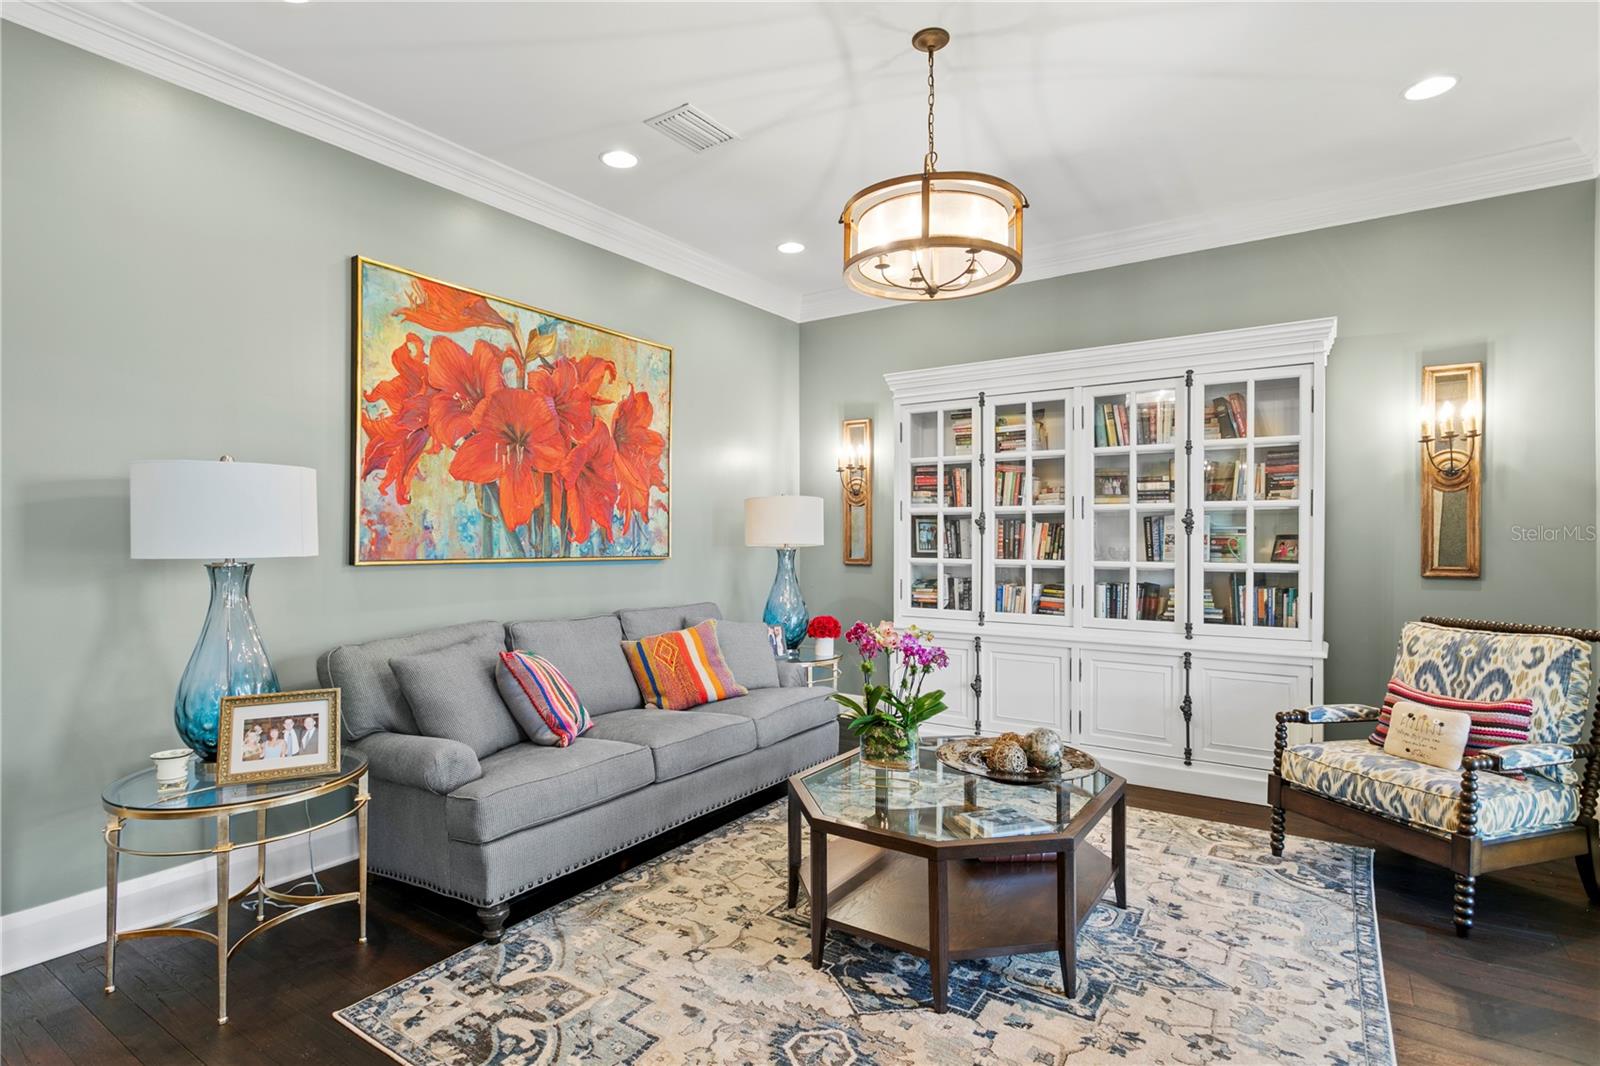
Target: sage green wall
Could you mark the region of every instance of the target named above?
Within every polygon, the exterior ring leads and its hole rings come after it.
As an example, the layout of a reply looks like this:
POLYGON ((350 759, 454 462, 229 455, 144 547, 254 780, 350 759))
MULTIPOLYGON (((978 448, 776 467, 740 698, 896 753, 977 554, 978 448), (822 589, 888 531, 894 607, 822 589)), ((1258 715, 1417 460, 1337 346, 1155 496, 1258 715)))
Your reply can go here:
POLYGON ((798 326, 7 23, 3 27, 3 433, 0 696, 3 701, 3 911, 10 912, 103 884, 98 788, 172 742, 171 699, 207 606, 201 564, 128 560, 126 476, 131 459, 218 456, 313 466, 319 471, 320 557, 260 562, 253 591, 257 614, 285 686, 315 683, 314 656, 331 644, 481 618, 555 617, 653 603, 714 597, 734 616, 757 617, 771 579, 772 556, 743 548, 742 499, 793 489, 798 326), (350 256, 358 252, 675 345, 673 558, 665 562, 353 569, 349 564, 350 256))
POLYGON ((1387 675, 1400 624, 1425 613, 1596 625, 1596 476, 1595 187, 1589 182, 1154 261, 1017 285, 990 295, 938 305, 910 305, 805 324, 801 330, 801 490, 827 499, 829 530, 837 530, 839 492, 833 457, 842 418, 873 417, 877 447, 875 565, 844 568, 836 547, 803 552, 802 579, 809 605, 846 619, 887 617, 892 610, 892 410, 883 372, 1334 315, 1340 320, 1328 371, 1326 638, 1330 645, 1327 698, 1372 701, 1387 675), (1483 578, 1467 582, 1419 578, 1417 409, 1421 365, 1480 359, 1486 363, 1488 449, 1483 504, 1483 578), (1581 527, 1558 541, 1519 539, 1514 527, 1581 527))

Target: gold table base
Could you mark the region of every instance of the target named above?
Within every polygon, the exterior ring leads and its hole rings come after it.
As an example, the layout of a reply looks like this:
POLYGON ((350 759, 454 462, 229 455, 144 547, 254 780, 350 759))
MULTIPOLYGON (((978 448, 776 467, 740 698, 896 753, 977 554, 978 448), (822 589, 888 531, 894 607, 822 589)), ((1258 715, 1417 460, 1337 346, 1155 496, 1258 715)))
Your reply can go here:
POLYGON ((126 809, 113 809, 103 834, 107 849, 106 974, 105 993, 115 993, 114 967, 116 946, 120 941, 162 936, 193 937, 216 944, 218 981, 218 1024, 227 1024, 227 964, 232 955, 258 934, 296 917, 342 903, 358 903, 358 944, 367 942, 367 807, 370 799, 367 774, 364 764, 353 783, 348 775, 301 793, 275 797, 257 804, 248 802, 213 809, 197 808, 192 815, 163 812, 159 815, 126 809), (117 918, 119 858, 124 854, 151 857, 213 856, 216 864, 217 904, 162 925, 118 932, 117 918), (267 844, 306 836, 352 817, 356 818, 358 841, 358 886, 356 891, 319 895, 302 895, 279 892, 265 885, 267 844), (148 851, 122 847, 120 838, 128 819, 152 818, 216 819, 217 843, 209 848, 174 851, 148 851), (308 800, 353 784, 358 791, 351 809, 321 823, 267 838, 266 815, 269 807, 308 800), (229 893, 229 875, 232 852, 238 847, 253 847, 257 850, 257 876, 240 891, 229 893), (230 945, 228 913, 232 904, 254 893, 256 898, 255 923, 230 945), (253 810, 257 816, 256 839, 235 845, 230 839, 231 816, 253 810), (215 913, 215 932, 187 926, 215 913), (268 920, 265 915, 267 900, 291 906, 268 920))

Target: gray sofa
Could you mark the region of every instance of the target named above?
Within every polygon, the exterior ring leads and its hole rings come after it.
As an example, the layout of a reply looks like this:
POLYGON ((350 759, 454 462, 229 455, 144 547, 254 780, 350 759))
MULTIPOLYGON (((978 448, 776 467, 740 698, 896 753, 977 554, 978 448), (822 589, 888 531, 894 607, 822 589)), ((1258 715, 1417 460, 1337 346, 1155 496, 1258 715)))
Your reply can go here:
MULTIPOLYGON (((712 602, 556 621, 480 622, 334 648, 318 660, 321 683, 342 688, 343 731, 347 747, 369 758, 371 785, 369 868, 373 872, 474 904, 488 940, 498 941, 512 897, 783 780, 837 752, 836 709, 823 689, 806 688, 800 669, 775 661, 759 623, 720 623, 718 638, 733 674, 750 694, 687 711, 646 710, 620 647, 621 641, 684 627, 722 614, 712 602), (520 741, 481 757, 467 742, 422 735, 390 662, 468 642, 484 644, 483 667, 492 676, 496 651, 516 647, 545 657, 564 673, 593 717, 593 728, 564 749, 520 741)), ((481 683, 460 688, 483 699, 481 683)))

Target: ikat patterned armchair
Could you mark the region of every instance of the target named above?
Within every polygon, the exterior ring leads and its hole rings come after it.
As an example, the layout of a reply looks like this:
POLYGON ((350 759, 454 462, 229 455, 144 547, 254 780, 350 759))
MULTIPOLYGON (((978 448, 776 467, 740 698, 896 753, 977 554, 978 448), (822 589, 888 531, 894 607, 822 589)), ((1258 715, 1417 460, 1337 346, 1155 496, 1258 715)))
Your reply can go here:
POLYGON ((1590 721, 1591 645, 1600 641, 1600 630, 1566 629, 1424 617, 1403 627, 1392 677, 1408 686, 1452 698, 1483 701, 1529 698, 1534 702, 1528 743, 1508 745, 1465 757, 1459 770, 1445 770, 1388 755, 1364 738, 1289 746, 1288 725, 1376 721, 1382 708, 1354 703, 1318 706, 1278 713, 1273 770, 1269 778, 1272 854, 1284 854, 1287 811, 1368 836, 1383 844, 1451 869, 1455 873, 1454 918, 1457 935, 1467 937, 1473 924, 1476 878, 1484 873, 1573 855, 1589 899, 1600 904, 1600 841, 1595 814, 1600 781, 1600 707, 1590 721), (1501 775, 1500 771, 1520 771, 1522 779, 1501 775), (1590 739, 1581 743, 1587 721, 1590 739))

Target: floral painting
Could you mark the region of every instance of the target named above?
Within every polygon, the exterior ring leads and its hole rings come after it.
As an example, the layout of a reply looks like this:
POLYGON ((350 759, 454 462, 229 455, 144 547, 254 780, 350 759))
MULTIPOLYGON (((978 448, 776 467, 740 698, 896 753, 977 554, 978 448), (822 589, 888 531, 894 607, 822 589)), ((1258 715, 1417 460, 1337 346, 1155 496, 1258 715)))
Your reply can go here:
POLYGON ((356 267, 356 484, 354 561, 358 564, 666 558, 670 545, 669 493, 672 356, 671 348, 357 257, 356 267))

